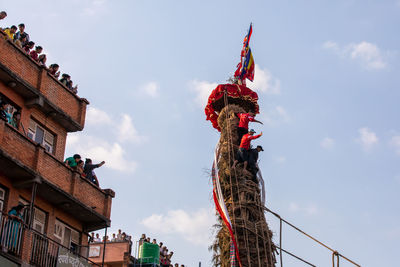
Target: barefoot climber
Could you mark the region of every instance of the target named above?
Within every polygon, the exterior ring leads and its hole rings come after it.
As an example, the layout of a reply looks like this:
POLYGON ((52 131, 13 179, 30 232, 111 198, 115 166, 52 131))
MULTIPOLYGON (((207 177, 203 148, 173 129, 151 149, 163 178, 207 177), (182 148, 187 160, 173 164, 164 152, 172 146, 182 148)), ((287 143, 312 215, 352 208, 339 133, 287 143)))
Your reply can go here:
POLYGON ((263 123, 255 119, 255 114, 252 112, 248 112, 250 113, 237 113, 236 116, 238 116, 239 120, 238 131, 238 139, 240 143, 244 134, 248 133, 248 125, 250 121, 252 122, 256 122, 262 124, 264 124, 263 123))
POLYGON ((251 140, 257 139, 258 138, 262 136, 262 132, 258 135, 253 136, 255 132, 252 128, 247 134, 243 135, 243 136, 241 140, 237 156, 238 159, 235 160, 233 164, 232 168, 236 168, 236 164, 240 161, 245 163, 243 169, 248 172, 247 169, 248 162, 249 158, 249 153, 251 140))

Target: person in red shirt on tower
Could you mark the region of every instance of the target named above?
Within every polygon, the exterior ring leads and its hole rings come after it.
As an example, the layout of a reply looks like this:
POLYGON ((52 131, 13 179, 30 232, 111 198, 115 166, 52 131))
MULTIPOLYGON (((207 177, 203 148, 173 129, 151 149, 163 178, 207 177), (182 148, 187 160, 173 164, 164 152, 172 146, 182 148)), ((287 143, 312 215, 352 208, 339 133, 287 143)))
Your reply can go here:
POLYGON ((240 161, 240 162, 244 162, 244 166, 243 167, 244 171, 248 172, 247 170, 247 166, 249 157, 249 153, 251 140, 257 139, 257 138, 261 137, 263 133, 262 132, 258 135, 253 136, 255 132, 252 128, 247 134, 243 135, 239 148, 237 155, 237 160, 236 158, 234 162, 232 168, 235 168, 237 163, 240 161))
POLYGON ((252 122, 256 122, 262 124, 264 124, 263 123, 255 119, 255 114, 252 112, 248 112, 250 113, 239 113, 235 114, 237 115, 239 119, 238 132, 238 136, 239 144, 241 141, 244 134, 248 133, 248 125, 250 121, 252 122))

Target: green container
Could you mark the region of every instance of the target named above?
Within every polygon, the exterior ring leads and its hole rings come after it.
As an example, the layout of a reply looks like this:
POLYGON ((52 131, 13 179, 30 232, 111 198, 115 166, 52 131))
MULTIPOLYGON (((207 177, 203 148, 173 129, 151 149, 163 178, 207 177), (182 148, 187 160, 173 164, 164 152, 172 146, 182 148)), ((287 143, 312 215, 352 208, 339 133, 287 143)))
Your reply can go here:
POLYGON ((160 250, 159 246, 156 244, 148 243, 146 242, 142 244, 139 249, 139 260, 143 263, 154 263, 159 264, 160 250))

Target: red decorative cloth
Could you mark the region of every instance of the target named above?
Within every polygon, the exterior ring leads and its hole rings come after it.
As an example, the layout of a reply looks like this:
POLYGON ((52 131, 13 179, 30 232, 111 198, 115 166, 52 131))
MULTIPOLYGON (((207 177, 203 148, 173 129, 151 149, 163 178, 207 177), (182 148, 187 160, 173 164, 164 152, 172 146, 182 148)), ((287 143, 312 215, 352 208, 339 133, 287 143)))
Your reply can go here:
POLYGON ((225 91, 227 94, 228 104, 236 104, 244 108, 246 112, 254 112, 255 114, 259 114, 258 97, 257 93, 253 91, 249 88, 243 85, 231 84, 220 84, 213 90, 209 97, 208 102, 205 108, 206 119, 211 121, 214 128, 220 131, 220 127, 218 125, 218 115, 221 110, 225 107, 224 95, 225 91))

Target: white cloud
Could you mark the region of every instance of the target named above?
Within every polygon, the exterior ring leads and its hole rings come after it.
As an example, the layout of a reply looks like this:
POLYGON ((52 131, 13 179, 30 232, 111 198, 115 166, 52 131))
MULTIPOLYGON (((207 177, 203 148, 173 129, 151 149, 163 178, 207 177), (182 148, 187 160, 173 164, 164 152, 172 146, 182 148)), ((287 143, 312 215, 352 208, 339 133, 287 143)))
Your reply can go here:
POLYGON ((255 68, 255 73, 254 82, 247 81, 247 86, 251 89, 257 92, 260 92, 272 94, 279 94, 280 92, 280 80, 273 77, 271 73, 268 69, 261 69, 256 63, 255 68))
POLYGON ((127 114, 122 114, 121 122, 117 125, 116 126, 118 138, 121 142, 130 141, 128 142, 139 143, 147 139, 143 136, 139 135, 137 130, 134 126, 131 117, 127 114))
POLYGON ((74 133, 68 135, 67 141, 67 145, 68 151, 73 152, 70 154, 79 153, 84 158, 91 158, 95 162, 107 161, 104 167, 119 171, 127 172, 131 172, 135 171, 137 167, 137 163, 126 159, 126 153, 121 144, 116 142, 110 143, 102 139, 93 136, 85 135, 81 135, 81 133, 74 133))
POLYGON ((104 111, 93 107, 89 107, 87 113, 86 118, 86 122, 88 126, 108 126, 107 128, 111 129, 115 129, 115 134, 118 138, 118 142, 128 142, 139 143, 147 140, 147 137, 139 135, 138 131, 135 127, 133 123, 132 118, 127 114, 123 114, 120 116, 120 120, 112 120, 110 116, 104 111))
POLYGON ((178 210, 171 210, 166 213, 168 214, 153 214, 150 216, 141 220, 141 224, 148 228, 152 233, 159 234, 163 234, 180 235, 181 237, 194 244, 208 246, 211 241, 211 228, 216 223, 216 219, 212 211, 204 209, 192 212, 187 212, 178 208, 178 210))
POLYGON ((275 161, 278 163, 282 164, 286 162, 286 157, 282 156, 279 156, 275 158, 275 161))
POLYGON ((91 158, 96 162, 106 161, 104 167, 119 171, 128 172, 133 172, 137 167, 137 162, 127 159, 127 153, 124 147, 124 142, 131 142, 137 144, 147 141, 147 137, 139 135, 138 131, 134 126, 132 119, 128 114, 121 114, 119 119, 112 119, 108 113, 100 109, 93 107, 89 107, 87 111, 87 127, 84 132, 68 134, 66 150, 68 155, 78 153, 84 158, 91 158), (103 136, 107 137, 100 137, 99 132, 103 136))
POLYGON ((193 80, 189 82, 189 86, 190 90, 195 92, 196 96, 195 101, 197 105, 203 108, 206 106, 208 99, 209 96, 212 91, 212 90, 216 88, 218 84, 216 83, 212 83, 205 81, 204 81, 193 80))
POLYGON ((296 212, 300 210, 300 208, 298 204, 294 202, 291 202, 289 205, 289 211, 294 212, 296 212))
POLYGON ((288 113, 284 107, 280 106, 275 106, 274 108, 267 111, 261 112, 260 113, 264 115, 261 115, 262 122, 271 126, 274 126, 282 122, 286 123, 290 121, 290 117, 288 113))
POLYGON ((375 133, 373 132, 369 129, 365 127, 364 128, 360 128, 358 131, 359 133, 359 137, 357 140, 358 143, 360 143, 364 150, 367 151, 371 150, 377 144, 379 140, 375 133))
POLYGON ((149 96, 153 98, 155 98, 159 96, 159 84, 157 82, 153 81, 149 82, 143 86, 142 86, 140 90, 149 96))
POLYGON ((332 138, 326 137, 320 142, 321 147, 325 149, 332 149, 334 147, 335 143, 335 142, 332 138))
POLYGON ((90 0, 89 3, 89 4, 86 8, 82 9, 81 16, 93 16, 105 13, 107 10, 107 0, 90 0))
POLYGON ((331 50, 340 56, 354 60, 360 62, 363 66, 365 68, 369 70, 376 70, 383 69, 387 67, 387 63, 385 61, 385 54, 388 54, 388 52, 382 52, 377 45, 364 41, 357 43, 351 43, 342 47, 341 47, 336 43, 332 41, 327 41, 321 46, 325 49, 331 50))
POLYGON ((381 69, 385 68, 387 64, 384 62, 380 49, 374 44, 363 41, 364 42, 362 42, 358 44, 352 44, 349 46, 352 60, 353 59, 357 59, 361 61, 368 69, 381 69))
POLYGON ((92 107, 88 107, 86 114, 86 124, 89 125, 99 125, 110 124, 112 121, 110 116, 105 112, 99 109, 92 107))
POLYGON ((310 204, 305 208, 305 212, 309 215, 314 215, 318 213, 318 208, 316 204, 312 203, 310 204))
POLYGON ((338 44, 332 41, 327 41, 323 44, 323 48, 328 49, 334 50, 335 51, 339 51, 339 47, 338 44))
POLYGON ((394 148, 396 152, 396 153, 400 155, 400 136, 393 136, 391 139, 390 143, 393 148, 394 146, 394 148))
POLYGON ((291 202, 290 204, 289 202, 289 211, 295 213, 299 212, 310 216, 315 215, 318 213, 318 208, 316 204, 315 203, 311 203, 307 205, 300 205, 300 204, 295 202, 291 202))

